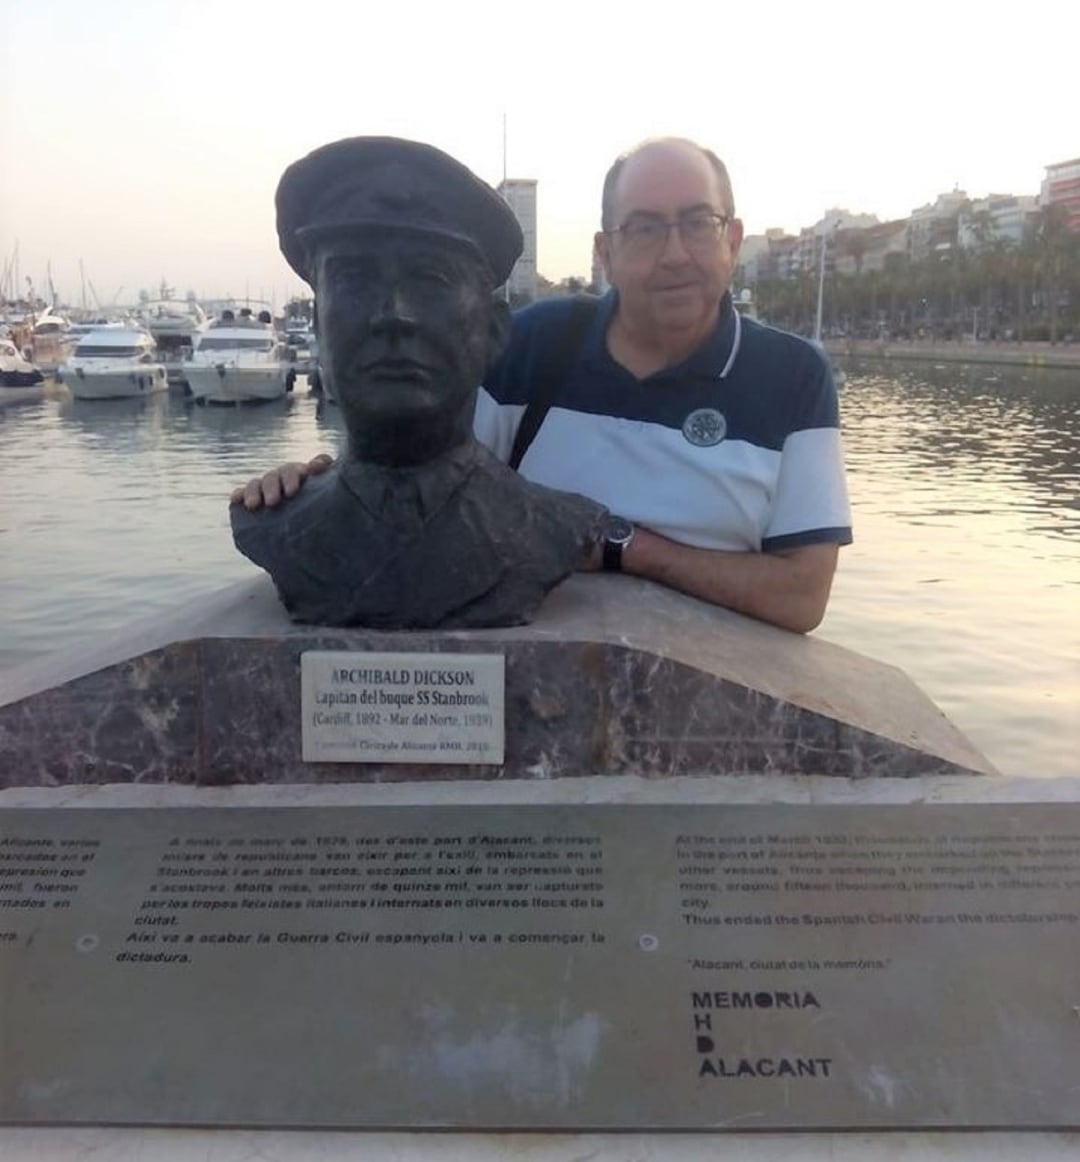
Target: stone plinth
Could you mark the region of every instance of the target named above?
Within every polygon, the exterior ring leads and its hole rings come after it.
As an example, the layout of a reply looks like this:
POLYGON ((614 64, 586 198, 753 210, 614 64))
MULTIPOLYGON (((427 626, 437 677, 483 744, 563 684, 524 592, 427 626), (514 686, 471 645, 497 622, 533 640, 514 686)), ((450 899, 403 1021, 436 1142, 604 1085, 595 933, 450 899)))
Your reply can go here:
POLYGON ((598 774, 679 775, 787 774, 849 777, 993 773, 990 765, 902 672, 825 642, 784 632, 637 579, 618 576, 574 576, 548 598, 533 625, 509 629, 395 633, 304 627, 289 622, 267 577, 232 585, 164 616, 146 620, 77 654, 53 657, 0 674, 0 786, 166 782, 187 784, 375 782, 445 779, 540 779, 598 774), (301 762, 300 656, 307 650, 504 654, 506 667, 506 760, 502 767, 301 762))

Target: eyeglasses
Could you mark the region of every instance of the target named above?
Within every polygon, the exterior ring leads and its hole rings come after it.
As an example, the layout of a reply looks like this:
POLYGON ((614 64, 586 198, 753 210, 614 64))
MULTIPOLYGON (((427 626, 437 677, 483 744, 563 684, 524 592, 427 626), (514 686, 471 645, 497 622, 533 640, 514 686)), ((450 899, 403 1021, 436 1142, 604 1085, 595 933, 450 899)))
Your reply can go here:
POLYGON ((628 251, 638 254, 657 252, 666 247, 672 229, 677 229, 683 245, 690 250, 708 250, 719 242, 730 221, 728 216, 709 211, 691 211, 669 220, 644 216, 634 218, 609 232, 620 235, 628 251))

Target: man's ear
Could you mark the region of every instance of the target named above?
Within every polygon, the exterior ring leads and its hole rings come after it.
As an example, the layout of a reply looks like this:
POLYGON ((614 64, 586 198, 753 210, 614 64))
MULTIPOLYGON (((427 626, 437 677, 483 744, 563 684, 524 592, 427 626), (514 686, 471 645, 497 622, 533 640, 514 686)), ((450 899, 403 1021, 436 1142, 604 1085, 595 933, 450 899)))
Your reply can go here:
POLYGON ((503 296, 503 292, 500 290, 493 293, 492 297, 489 328, 489 365, 495 362, 505 349, 509 340, 511 325, 511 310, 509 304, 503 296))
POLYGON ((744 229, 743 222, 737 218, 732 218, 729 223, 727 230, 729 245, 731 249, 733 262, 737 259, 744 237, 744 229))
POLYGON ((602 231, 597 231, 594 236, 594 257, 600 261, 605 277, 610 285, 611 282, 610 244, 608 235, 602 231))

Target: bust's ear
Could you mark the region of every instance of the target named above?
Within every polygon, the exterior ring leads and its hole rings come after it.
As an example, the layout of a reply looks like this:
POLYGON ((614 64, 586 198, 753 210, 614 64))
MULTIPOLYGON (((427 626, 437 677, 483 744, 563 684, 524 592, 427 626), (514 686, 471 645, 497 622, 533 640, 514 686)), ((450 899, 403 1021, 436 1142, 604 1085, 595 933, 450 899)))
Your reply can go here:
POLYGON ((492 296, 489 329, 489 364, 494 362, 503 352, 509 340, 511 324, 511 310, 501 291, 496 291, 492 296))

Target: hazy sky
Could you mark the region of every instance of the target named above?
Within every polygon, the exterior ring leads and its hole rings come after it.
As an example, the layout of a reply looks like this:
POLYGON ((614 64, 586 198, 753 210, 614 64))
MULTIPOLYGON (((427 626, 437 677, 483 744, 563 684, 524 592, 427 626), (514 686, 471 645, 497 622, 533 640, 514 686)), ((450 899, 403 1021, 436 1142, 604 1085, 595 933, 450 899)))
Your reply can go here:
POLYGON ((1037 193, 1047 164, 1080 156, 1077 74, 1080 7, 1074 0, 1032 0, 1022 5, 913 0, 902 5, 842 0, 655 4, 633 0, 457 0, 347 0, 0 0, 0 272, 19 244, 20 270, 40 287, 48 261, 60 293, 77 301, 80 258, 102 301, 127 300, 161 281, 208 296, 248 293, 281 300, 302 287, 277 253, 273 193, 284 166, 320 144, 355 134, 394 134, 428 141, 455 155, 494 185, 503 175, 503 114, 508 118, 508 175, 539 179, 539 269, 550 278, 588 272, 603 173, 615 155, 648 135, 685 134, 715 149, 730 164, 738 209, 750 233, 811 225, 830 206, 898 218, 957 184, 975 197, 991 192, 1037 193))

